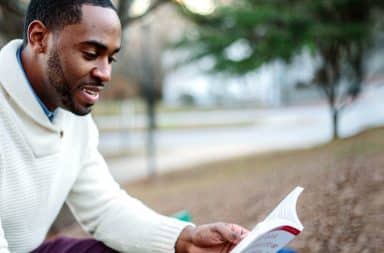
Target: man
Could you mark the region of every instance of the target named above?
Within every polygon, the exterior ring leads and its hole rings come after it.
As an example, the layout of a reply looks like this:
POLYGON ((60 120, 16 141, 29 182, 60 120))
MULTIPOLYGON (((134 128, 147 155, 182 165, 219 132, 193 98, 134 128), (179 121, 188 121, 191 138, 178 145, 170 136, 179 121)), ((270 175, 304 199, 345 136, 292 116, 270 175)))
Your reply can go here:
POLYGON ((149 209, 139 201, 127 195, 110 176, 105 162, 97 150, 98 132, 89 113, 99 98, 99 94, 111 77, 111 64, 120 48, 121 26, 115 10, 109 0, 31 0, 25 21, 24 41, 14 40, 0 50, 0 253, 52 252, 56 253, 147 252, 227 252, 244 237, 247 231, 238 225, 219 223, 197 226, 160 215, 149 209), (43 243, 46 234, 65 200, 77 219, 94 239, 78 240, 70 238, 63 238, 43 243))

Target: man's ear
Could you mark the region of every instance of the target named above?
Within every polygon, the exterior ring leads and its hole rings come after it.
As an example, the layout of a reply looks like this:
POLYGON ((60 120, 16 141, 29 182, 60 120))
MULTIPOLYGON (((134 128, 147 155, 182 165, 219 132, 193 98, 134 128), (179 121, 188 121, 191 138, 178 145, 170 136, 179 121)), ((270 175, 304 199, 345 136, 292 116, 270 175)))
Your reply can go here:
POLYGON ((46 52, 49 34, 49 32, 47 28, 42 22, 38 20, 35 20, 30 23, 28 27, 28 31, 27 35, 28 43, 31 47, 32 50, 37 54, 38 54, 46 52))

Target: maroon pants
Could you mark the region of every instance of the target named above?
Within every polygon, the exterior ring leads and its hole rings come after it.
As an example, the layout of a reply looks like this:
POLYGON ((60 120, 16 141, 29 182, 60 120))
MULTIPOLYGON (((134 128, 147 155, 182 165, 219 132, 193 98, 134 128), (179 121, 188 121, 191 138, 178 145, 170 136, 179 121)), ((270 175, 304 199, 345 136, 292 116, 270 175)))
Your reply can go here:
POLYGON ((93 239, 78 239, 66 237, 59 237, 59 238, 48 241, 44 243, 39 247, 31 253, 116 253, 118 252, 106 246, 102 243, 93 239))

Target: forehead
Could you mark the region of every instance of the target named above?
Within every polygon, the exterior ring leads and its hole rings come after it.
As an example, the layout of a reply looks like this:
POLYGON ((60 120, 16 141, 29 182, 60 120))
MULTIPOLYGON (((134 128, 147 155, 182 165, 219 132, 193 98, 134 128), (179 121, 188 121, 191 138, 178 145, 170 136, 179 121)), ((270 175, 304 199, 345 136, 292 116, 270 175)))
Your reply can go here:
POLYGON ((82 17, 80 23, 66 26, 59 32, 61 41, 69 46, 71 44, 76 44, 85 42, 90 41, 97 41, 102 44, 106 45, 109 49, 113 50, 120 47, 121 33, 121 26, 120 21, 115 11, 111 9, 97 6, 87 5, 82 5, 82 17))

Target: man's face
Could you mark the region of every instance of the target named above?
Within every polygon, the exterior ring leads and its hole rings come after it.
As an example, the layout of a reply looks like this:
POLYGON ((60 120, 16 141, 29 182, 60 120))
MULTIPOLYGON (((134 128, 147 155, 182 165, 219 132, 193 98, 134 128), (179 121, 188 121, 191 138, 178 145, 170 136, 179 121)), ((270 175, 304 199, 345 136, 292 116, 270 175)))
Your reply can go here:
POLYGON ((83 115, 87 114, 91 111, 91 107, 96 103, 99 98, 99 94, 111 77, 111 65, 114 59, 115 55, 120 49, 121 31, 121 27, 119 19, 115 11, 109 8, 105 8, 88 5, 83 5, 82 10, 82 23, 66 26, 61 30, 55 33, 51 36, 45 75, 47 85, 53 88, 49 99, 52 107, 61 107, 78 115, 83 115))

